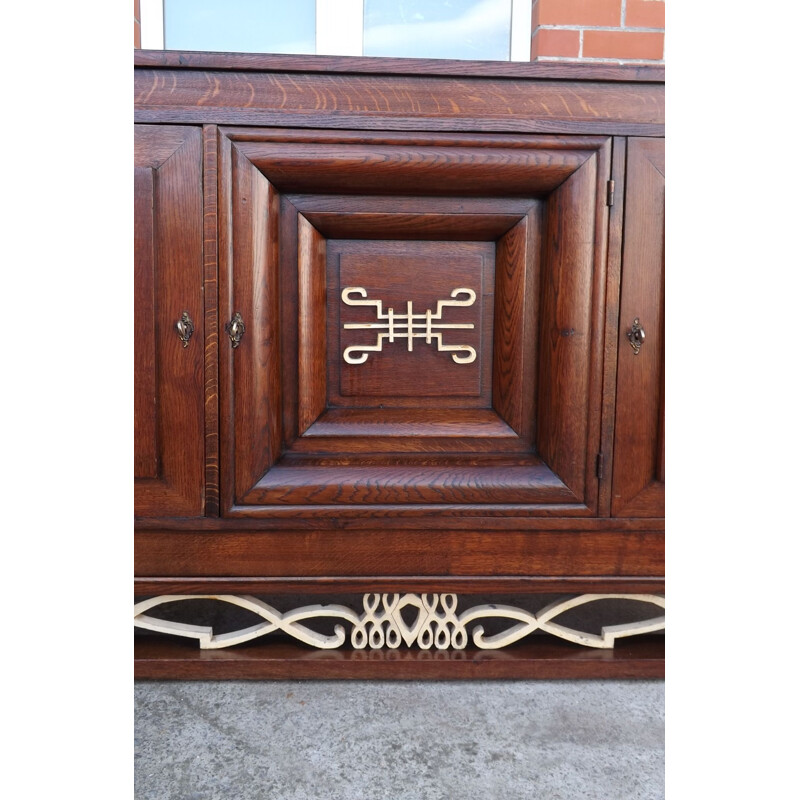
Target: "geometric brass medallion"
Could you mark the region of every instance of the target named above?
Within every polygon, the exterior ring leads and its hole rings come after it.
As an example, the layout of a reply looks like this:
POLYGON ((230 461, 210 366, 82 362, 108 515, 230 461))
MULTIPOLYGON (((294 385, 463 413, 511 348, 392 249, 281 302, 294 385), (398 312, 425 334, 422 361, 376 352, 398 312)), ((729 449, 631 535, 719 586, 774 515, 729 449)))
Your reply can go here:
POLYGON ((392 343, 397 339, 407 339, 407 351, 413 351, 413 339, 424 339, 427 345, 436 339, 437 351, 450 352, 455 363, 468 365, 476 359, 476 349, 467 345, 444 345, 442 330, 463 329, 474 329, 474 323, 446 324, 441 322, 444 307, 470 306, 475 302, 476 292, 468 288, 458 288, 451 291, 451 300, 438 300, 435 313, 429 308, 423 313, 414 314, 412 301, 408 301, 406 314, 397 314, 392 307, 384 313, 381 300, 353 299, 351 295, 367 298, 367 290, 361 287, 347 287, 342 290, 341 299, 348 306, 371 306, 375 308, 378 322, 366 323, 344 323, 343 328, 347 330, 375 330, 378 334, 377 343, 371 346, 360 345, 347 347, 342 355, 347 364, 363 364, 372 352, 382 352, 384 340, 392 343), (465 295, 469 298, 465 300, 454 299, 460 295, 465 295))

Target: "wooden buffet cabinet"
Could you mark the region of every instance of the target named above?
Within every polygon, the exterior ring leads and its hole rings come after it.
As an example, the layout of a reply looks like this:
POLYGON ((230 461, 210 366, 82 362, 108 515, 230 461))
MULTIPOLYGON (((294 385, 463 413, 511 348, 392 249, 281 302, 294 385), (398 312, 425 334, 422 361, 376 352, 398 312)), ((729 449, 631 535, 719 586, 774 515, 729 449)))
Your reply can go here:
POLYGON ((135 482, 135 616, 137 627, 189 636, 137 635, 136 674, 140 677, 651 677, 663 674, 663 619, 618 628, 601 637, 557 624, 556 617, 573 606, 629 597, 663 608, 664 456, 664 98, 663 68, 187 53, 138 51, 135 58, 135 482), (148 612, 201 597, 244 609, 253 617, 246 628, 225 636, 181 618, 183 629, 148 612), (471 625, 478 620, 503 625, 486 635, 471 625), (363 598, 363 609, 338 599, 351 595, 363 598), (541 607, 544 595, 572 597, 541 607))

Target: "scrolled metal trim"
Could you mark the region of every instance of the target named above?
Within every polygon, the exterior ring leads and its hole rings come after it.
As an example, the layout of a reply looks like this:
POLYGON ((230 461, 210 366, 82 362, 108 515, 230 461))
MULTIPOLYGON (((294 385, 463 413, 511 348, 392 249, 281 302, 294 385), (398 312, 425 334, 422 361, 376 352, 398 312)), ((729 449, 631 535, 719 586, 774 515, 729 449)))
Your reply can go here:
POLYGON ((195 328, 188 311, 183 311, 180 319, 177 321, 176 326, 180 339, 184 348, 188 347, 190 338, 194 332, 195 328))
POLYGON ((246 328, 241 313, 237 311, 234 314, 230 322, 225 324, 225 330, 228 334, 232 344, 232 348, 236 349, 239 345, 244 335, 246 328))
POLYGON ((645 332, 641 325, 638 317, 636 317, 632 324, 631 330, 627 332, 627 337, 635 355, 639 354, 642 345, 645 339, 645 332))

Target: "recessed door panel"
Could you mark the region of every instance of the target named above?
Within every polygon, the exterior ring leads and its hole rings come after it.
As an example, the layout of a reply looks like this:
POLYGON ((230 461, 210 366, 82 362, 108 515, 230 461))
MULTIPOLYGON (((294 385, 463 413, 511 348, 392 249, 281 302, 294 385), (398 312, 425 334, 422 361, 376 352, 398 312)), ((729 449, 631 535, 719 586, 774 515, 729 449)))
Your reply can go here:
POLYGON ((624 237, 618 352, 616 417, 612 490, 612 515, 630 517, 660 517, 664 515, 664 141, 654 139, 630 139, 628 145, 624 237))
POLYGON ((135 133, 134 211, 135 215, 134 269, 135 315, 134 342, 136 374, 134 393, 134 441, 135 511, 138 516, 190 516, 203 514, 203 366, 202 215, 201 134, 199 129, 184 127, 136 126, 135 133))

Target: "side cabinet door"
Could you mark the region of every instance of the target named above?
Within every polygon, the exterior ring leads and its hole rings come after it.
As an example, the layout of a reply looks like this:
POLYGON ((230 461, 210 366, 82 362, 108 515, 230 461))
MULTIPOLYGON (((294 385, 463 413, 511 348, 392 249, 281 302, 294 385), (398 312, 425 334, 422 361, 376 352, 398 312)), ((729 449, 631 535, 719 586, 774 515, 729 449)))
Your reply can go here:
POLYGON ((135 358, 134 439, 135 512, 137 516, 190 516, 203 514, 203 353, 204 349, 202 275, 202 134, 198 128, 142 125, 135 128, 135 233, 134 262, 135 321, 134 340, 135 358))
POLYGON ((612 515, 630 517, 662 517, 664 513, 664 141, 657 139, 630 139, 628 144, 623 259, 618 351, 617 394, 613 480, 612 515), (645 337, 633 345, 630 340, 637 319, 645 337))

